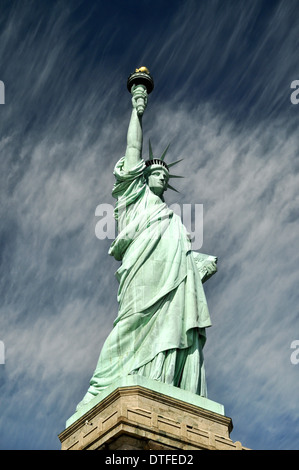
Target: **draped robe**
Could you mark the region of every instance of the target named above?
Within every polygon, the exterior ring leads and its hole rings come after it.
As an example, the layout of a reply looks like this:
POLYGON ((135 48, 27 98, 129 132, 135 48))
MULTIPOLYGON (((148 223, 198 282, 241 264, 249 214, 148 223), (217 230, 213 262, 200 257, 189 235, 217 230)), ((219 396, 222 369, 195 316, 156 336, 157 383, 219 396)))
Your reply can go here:
POLYGON ((207 396, 202 349, 206 340, 205 328, 211 325, 210 317, 200 274, 191 249, 190 237, 180 218, 157 196, 151 191, 144 176, 145 163, 142 159, 131 171, 124 171, 124 157, 115 165, 114 174, 116 179, 112 193, 117 200, 114 212, 118 228, 118 235, 111 245, 109 253, 122 263, 115 274, 119 283, 118 296, 119 310, 111 332, 104 344, 87 393, 81 403, 87 402, 119 378, 128 375, 137 374, 173 385, 203 396, 207 396))

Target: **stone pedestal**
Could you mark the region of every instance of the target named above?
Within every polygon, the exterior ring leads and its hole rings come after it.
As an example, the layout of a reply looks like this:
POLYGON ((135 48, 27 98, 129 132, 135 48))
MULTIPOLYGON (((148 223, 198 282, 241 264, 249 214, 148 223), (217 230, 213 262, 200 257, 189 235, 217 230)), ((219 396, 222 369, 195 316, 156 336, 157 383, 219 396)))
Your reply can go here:
POLYGON ((224 409, 222 405, 207 399, 171 386, 137 376, 129 376, 116 383, 71 417, 66 424, 66 428, 59 436, 63 450, 164 450, 172 451, 210 450, 241 450, 245 449, 240 442, 233 442, 230 438, 230 433, 232 429, 232 420, 224 415, 224 409))

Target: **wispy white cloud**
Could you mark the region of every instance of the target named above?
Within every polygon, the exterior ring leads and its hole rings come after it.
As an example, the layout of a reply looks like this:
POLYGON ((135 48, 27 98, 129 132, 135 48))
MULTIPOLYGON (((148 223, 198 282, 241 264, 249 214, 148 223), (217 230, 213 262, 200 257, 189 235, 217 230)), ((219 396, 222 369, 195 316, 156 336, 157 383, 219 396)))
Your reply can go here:
POLYGON ((261 21, 259 1, 234 9, 231 2, 225 8, 217 2, 195 8, 195 2, 186 2, 163 23, 156 25, 161 34, 146 41, 151 25, 145 21, 144 28, 139 28, 119 46, 114 59, 107 58, 118 37, 99 17, 101 28, 94 32, 94 50, 84 49, 90 16, 71 22, 72 8, 60 5, 28 23, 33 10, 18 6, 12 9, 1 32, 0 53, 6 66, 6 82, 11 97, 0 111, 2 115, 0 143, 1 156, 1 296, 0 338, 6 345, 6 364, 0 371, 0 383, 3 407, 0 427, 7 426, 8 432, 0 447, 33 446, 16 431, 14 418, 18 416, 18 429, 34 428, 34 421, 41 423, 51 414, 50 425, 36 440, 36 446, 60 446, 56 436, 86 390, 102 345, 117 314, 117 283, 113 275, 119 264, 107 254, 111 240, 99 241, 95 235, 95 209, 100 202, 112 204, 113 166, 124 151, 130 111, 130 97, 124 82, 132 69, 131 60, 141 60, 153 70, 156 85, 144 117, 144 152, 146 157, 148 137, 158 154, 171 142, 167 160, 185 159, 175 170, 186 177, 176 183, 181 195, 167 191, 167 203, 202 203, 204 207, 204 242, 202 250, 219 256, 219 273, 205 285, 214 326, 208 332, 206 351, 208 390, 211 399, 224 403, 236 424, 235 440, 250 439, 244 445, 272 445, 263 435, 259 444, 255 436, 256 426, 264 433, 273 431, 276 445, 296 447, 296 434, 287 441, 282 437, 290 420, 299 415, 294 392, 296 388, 296 366, 290 364, 290 342, 296 338, 298 294, 298 208, 297 117, 288 100, 288 86, 293 79, 298 29, 291 19, 294 3, 284 6, 280 3, 269 11, 268 21, 261 21), (278 404, 281 435, 274 432, 278 404))

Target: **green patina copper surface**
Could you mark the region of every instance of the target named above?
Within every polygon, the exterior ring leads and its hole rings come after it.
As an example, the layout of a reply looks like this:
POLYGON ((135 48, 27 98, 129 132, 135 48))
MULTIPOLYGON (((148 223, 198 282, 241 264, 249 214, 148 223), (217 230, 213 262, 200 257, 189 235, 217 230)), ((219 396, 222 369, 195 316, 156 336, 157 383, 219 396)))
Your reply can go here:
POLYGON ((208 256, 192 251, 190 237, 180 219, 165 203, 164 193, 169 187, 169 169, 163 164, 156 161, 149 165, 142 158, 143 133, 142 128, 142 116, 147 104, 147 93, 145 87, 139 85, 132 88, 132 101, 133 107, 128 132, 126 153, 117 163, 114 170, 115 184, 112 193, 116 199, 115 214, 119 234, 112 244, 109 253, 122 263, 116 273, 119 284, 118 296, 119 310, 114 326, 103 347, 87 393, 76 409, 85 409, 86 405, 97 396, 104 393, 112 384, 126 377, 139 376, 170 385, 203 397, 207 395, 203 355, 202 351, 206 340, 205 329, 210 326, 211 322, 203 286, 203 282, 216 271, 216 258, 208 256))

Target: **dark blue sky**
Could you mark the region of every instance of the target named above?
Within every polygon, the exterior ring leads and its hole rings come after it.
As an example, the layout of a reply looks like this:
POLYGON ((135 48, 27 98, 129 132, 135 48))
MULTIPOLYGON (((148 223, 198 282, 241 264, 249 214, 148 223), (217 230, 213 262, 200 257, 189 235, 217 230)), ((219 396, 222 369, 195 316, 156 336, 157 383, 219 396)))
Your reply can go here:
POLYGON ((176 171, 186 177, 176 184, 181 193, 167 192, 167 203, 204 204, 204 241, 201 251, 219 256, 219 271, 206 288, 213 327, 209 329, 205 355, 209 398, 223 404, 235 423, 232 438, 251 448, 298 449, 298 406, 296 396, 299 366, 291 363, 291 343, 298 338, 298 271, 299 198, 298 130, 299 107, 290 103, 291 82, 299 78, 298 53, 299 45, 298 2, 225 0, 187 1, 10 1, 2 0, 0 7, 0 79, 5 83, 5 105, 0 105, 1 199, 0 212, 0 287, 1 291, 0 340, 5 343, 6 362, 0 368, 0 449, 60 449, 58 435, 86 391, 102 345, 117 314, 117 285, 114 274, 119 264, 107 255, 111 240, 100 240, 95 236, 96 208, 99 204, 112 204, 113 166, 124 153, 131 105, 126 85, 127 77, 136 67, 147 65, 156 81, 144 118, 144 154, 147 158, 148 138, 152 141, 154 151, 160 154, 170 141, 169 161, 185 158, 176 171))

